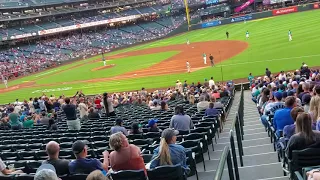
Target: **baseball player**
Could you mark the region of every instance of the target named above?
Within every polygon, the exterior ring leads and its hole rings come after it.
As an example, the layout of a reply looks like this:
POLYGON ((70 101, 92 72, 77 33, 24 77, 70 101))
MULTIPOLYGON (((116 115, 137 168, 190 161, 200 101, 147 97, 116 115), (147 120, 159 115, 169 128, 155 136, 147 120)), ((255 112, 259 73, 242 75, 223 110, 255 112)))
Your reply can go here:
POLYGON ((204 64, 208 64, 206 62, 207 58, 205 53, 203 53, 203 56, 204 64))
POLYGON ((6 88, 8 88, 8 83, 6 79, 4 79, 3 82, 6 88))
POLYGON ((189 39, 187 37, 187 45, 191 44, 190 43, 189 39))
POLYGON ((289 29, 288 33, 289 41, 292 41, 292 33, 289 29))
POLYGON ((246 34, 246 38, 248 41, 249 37, 249 33, 247 29, 246 34))
POLYGON ((210 59, 211 67, 215 66, 214 65, 214 58, 212 54, 210 54, 209 59, 210 59))
POLYGON ((105 67, 106 65, 106 60, 104 56, 104 53, 102 53, 102 60, 105 67))
POLYGON ((189 73, 191 72, 191 67, 189 62, 187 60, 186 65, 188 74, 189 73))

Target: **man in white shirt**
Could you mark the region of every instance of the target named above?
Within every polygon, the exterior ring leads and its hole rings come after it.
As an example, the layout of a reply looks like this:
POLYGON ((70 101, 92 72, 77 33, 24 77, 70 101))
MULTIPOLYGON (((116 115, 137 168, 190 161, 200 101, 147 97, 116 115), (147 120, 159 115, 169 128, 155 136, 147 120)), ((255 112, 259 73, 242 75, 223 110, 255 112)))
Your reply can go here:
POLYGON ((214 85, 215 87, 215 83, 212 76, 211 79, 209 81, 209 88, 214 89, 215 88, 214 85))
POLYGON ((16 171, 13 169, 7 169, 7 167, 4 162, 3 162, 1 158, 0 159, 0 174, 6 175, 11 174, 17 174, 24 173, 20 170, 16 171))

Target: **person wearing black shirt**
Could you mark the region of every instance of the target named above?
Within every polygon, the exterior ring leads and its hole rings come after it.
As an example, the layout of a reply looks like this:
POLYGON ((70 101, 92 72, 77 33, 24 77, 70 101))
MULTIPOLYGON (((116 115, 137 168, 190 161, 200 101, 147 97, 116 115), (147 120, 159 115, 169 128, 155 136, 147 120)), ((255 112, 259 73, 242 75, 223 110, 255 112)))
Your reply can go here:
POLYGON ((69 98, 65 98, 65 103, 67 104, 63 106, 63 110, 66 116, 68 129, 71 130, 80 130, 81 126, 80 121, 77 117, 76 114, 76 107, 75 105, 70 103, 70 99, 69 98))
POLYGON ((88 118, 91 119, 99 119, 100 117, 100 115, 94 110, 95 109, 91 107, 89 110, 88 118))
POLYGON ((39 114, 41 110, 40 109, 40 105, 38 101, 38 100, 37 96, 35 99, 34 97, 33 105, 36 113, 39 114))
POLYGON ((47 112, 51 112, 53 108, 53 104, 52 104, 51 100, 48 100, 50 99, 46 97, 44 103, 46 107, 47 112))
POLYGON ((266 76, 270 78, 271 76, 271 72, 267 67, 266 69, 266 76))
POLYGON ((230 32, 226 31, 226 36, 228 40, 229 37, 229 33, 230 32))
POLYGON ((64 159, 59 159, 59 155, 60 147, 58 143, 54 141, 50 141, 46 146, 46 151, 48 155, 48 159, 42 162, 42 164, 50 164, 54 166, 57 174, 59 176, 69 174, 69 161, 64 159))

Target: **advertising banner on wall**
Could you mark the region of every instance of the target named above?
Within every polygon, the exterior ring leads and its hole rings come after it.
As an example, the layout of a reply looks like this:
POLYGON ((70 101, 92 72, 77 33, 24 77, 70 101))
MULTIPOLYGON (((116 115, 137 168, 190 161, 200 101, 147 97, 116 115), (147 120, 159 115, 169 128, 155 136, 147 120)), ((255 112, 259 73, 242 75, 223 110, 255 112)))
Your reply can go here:
POLYGON ((250 20, 254 18, 252 16, 250 13, 249 15, 241 16, 233 18, 230 19, 230 21, 231 23, 238 22, 246 20, 250 20))
POLYGON ((206 0, 206 4, 208 5, 212 4, 216 4, 219 3, 219 0, 206 0))
POLYGON ((254 0, 249 0, 240 6, 236 8, 235 7, 235 12, 239 12, 247 7, 253 3, 254 3, 254 0))
POLYGON ((298 8, 297 6, 294 6, 290 7, 284 8, 273 10, 272 12, 273 16, 287 14, 295 12, 298 12, 298 8))
POLYGON ((221 25, 222 24, 221 21, 214 21, 210 22, 204 23, 202 25, 202 28, 212 27, 221 25))
POLYGON ((319 9, 320 3, 314 3, 314 7, 313 5, 314 9, 319 9))

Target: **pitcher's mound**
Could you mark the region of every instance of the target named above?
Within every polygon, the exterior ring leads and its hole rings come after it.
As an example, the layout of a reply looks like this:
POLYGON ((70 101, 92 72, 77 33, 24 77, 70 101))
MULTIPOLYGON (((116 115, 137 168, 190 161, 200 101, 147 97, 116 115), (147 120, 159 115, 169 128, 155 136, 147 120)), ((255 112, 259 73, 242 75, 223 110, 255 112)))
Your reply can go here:
POLYGON ((115 66, 115 64, 111 64, 109 65, 103 66, 92 69, 90 70, 92 71, 96 71, 106 69, 111 68, 115 66))

